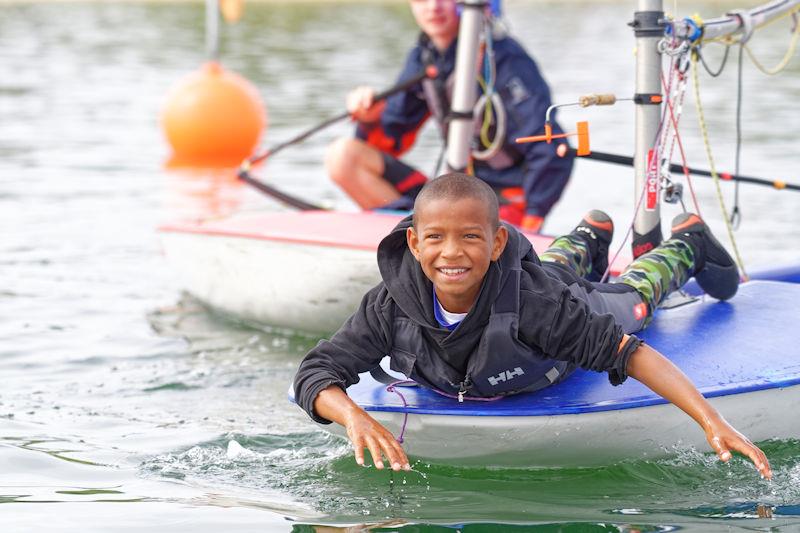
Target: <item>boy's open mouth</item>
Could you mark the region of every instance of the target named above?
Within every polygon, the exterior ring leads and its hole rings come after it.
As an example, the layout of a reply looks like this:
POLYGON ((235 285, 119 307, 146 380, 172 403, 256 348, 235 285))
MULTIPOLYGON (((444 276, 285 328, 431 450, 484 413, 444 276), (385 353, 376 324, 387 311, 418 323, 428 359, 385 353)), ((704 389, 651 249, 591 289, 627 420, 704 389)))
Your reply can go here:
POLYGON ((470 269, 463 267, 440 267, 436 269, 445 276, 452 277, 458 277, 466 273, 470 269))

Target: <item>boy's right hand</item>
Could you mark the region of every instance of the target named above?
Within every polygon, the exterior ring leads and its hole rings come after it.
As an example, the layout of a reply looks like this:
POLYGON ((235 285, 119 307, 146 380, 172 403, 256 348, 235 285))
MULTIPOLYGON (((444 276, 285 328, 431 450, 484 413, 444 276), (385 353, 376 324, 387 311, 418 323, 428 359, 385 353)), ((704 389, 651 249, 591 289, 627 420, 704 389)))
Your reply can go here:
POLYGON ((384 469, 383 456, 387 458, 393 470, 398 471, 402 469, 407 471, 411 469, 408 459, 402 447, 393 434, 363 410, 359 408, 348 413, 344 426, 350 440, 354 447, 356 462, 360 465, 365 465, 364 448, 369 449, 373 461, 377 469, 384 469))
POLYGON ((393 470, 398 471, 411 469, 408 459, 400 444, 391 433, 354 402, 349 397, 342 388, 336 385, 331 385, 320 392, 314 401, 313 410, 321 417, 340 424, 345 428, 349 439, 354 446, 356 462, 360 465, 364 465, 364 447, 369 450, 377 469, 384 469, 383 456, 387 458, 393 470))
POLYGON ((366 86, 359 86, 348 94, 346 100, 346 107, 353 119, 360 122, 369 123, 377 122, 380 118, 386 103, 385 100, 376 103, 374 99, 376 93, 373 88, 366 86))

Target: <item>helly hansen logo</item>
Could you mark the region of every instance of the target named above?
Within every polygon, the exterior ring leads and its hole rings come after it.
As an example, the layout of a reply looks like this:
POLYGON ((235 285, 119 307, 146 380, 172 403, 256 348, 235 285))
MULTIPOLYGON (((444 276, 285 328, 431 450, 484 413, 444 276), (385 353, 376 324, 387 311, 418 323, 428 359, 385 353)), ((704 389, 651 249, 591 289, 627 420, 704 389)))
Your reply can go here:
POLYGON ((501 373, 496 376, 492 376, 488 378, 489 383, 493 386, 495 386, 499 383, 508 381, 514 378, 519 376, 524 375, 524 371, 519 367, 517 367, 512 370, 507 370, 501 373))

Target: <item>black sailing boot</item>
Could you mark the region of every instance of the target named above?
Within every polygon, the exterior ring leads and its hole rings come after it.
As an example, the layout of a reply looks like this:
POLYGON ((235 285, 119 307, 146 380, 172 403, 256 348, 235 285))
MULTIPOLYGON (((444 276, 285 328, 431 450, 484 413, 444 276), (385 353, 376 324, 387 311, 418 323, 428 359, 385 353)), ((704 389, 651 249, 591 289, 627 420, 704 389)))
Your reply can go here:
POLYGON ((672 222, 672 238, 681 240, 689 245, 694 253, 694 269, 693 274, 699 286, 710 296, 720 300, 726 300, 734 296, 737 291, 739 283, 739 273, 735 262, 731 256, 712 234, 707 226, 698 215, 691 213, 683 213, 674 218, 672 222))
POLYGON ((582 237, 588 243, 592 266, 591 274, 586 278, 591 281, 600 281, 603 275, 608 268, 608 250, 613 237, 614 226, 612 220, 605 212, 598 210, 592 210, 586 214, 578 225, 573 230, 570 234, 582 237))

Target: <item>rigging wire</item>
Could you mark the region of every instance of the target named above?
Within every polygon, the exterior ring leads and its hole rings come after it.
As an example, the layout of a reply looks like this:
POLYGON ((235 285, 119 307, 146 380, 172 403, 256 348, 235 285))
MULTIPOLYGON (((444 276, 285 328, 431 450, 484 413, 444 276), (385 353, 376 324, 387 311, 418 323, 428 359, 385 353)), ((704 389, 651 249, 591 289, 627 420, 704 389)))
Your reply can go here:
MULTIPOLYGON (((696 214, 702 217, 700 210, 700 206, 693 186, 693 180, 689 171, 688 163, 678 127, 682 112, 686 86, 686 73, 678 69, 676 74, 679 76, 682 84, 678 106, 677 117, 674 104, 669 98, 666 103, 669 109, 671 121, 675 132, 674 139, 667 162, 671 162, 674 145, 677 144, 681 160, 684 176, 690 191, 696 214)), ((666 89, 666 82, 662 72, 662 85, 666 89)), ((682 206, 686 212, 685 206, 682 202, 682 206)))
MULTIPOLYGON (((631 237, 634 231, 634 224, 646 196, 647 187, 642 187, 629 225, 621 243, 613 255, 606 270, 601 277, 601 282, 606 282, 611 272, 611 267, 617 259, 631 237)), ((647 163, 646 175, 658 171, 661 149, 661 140, 667 119, 667 104, 662 111, 661 119, 656 130, 651 147, 652 156, 647 163)), ((676 59, 674 55, 670 55, 670 71, 676 66, 676 59)), ((665 91, 666 95, 666 101, 670 102, 671 91, 665 91)), ((678 42, 674 38, 673 43, 678 42)))

